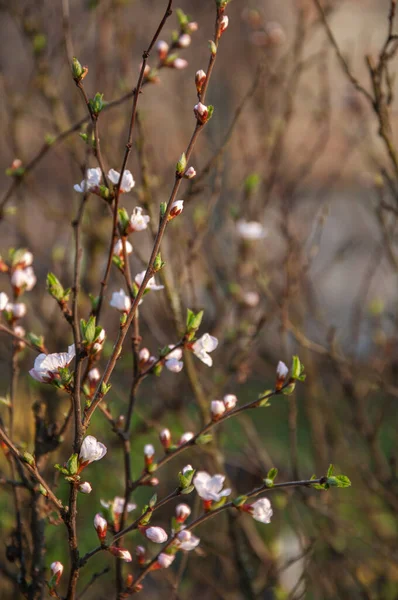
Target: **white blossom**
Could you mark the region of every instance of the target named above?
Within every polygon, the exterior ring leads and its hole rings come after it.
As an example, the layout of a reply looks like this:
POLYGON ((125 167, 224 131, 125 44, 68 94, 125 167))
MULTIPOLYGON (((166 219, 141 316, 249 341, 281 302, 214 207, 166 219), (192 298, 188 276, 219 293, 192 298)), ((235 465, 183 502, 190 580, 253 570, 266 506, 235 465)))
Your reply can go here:
POLYGON ((157 559, 157 561, 158 565, 162 568, 167 568, 172 564, 174 560, 176 555, 168 554, 164 553, 160 553, 157 559))
POLYGON ((191 42, 191 36, 188 34, 182 34, 178 39, 178 44, 180 48, 186 48, 190 46, 191 42))
POLYGON ((32 267, 29 266, 23 269, 17 269, 12 273, 11 280, 11 285, 15 288, 19 289, 23 288, 27 291, 31 291, 35 285, 37 280, 32 267))
POLYGON ((177 58, 173 61, 172 66, 176 69, 181 70, 187 67, 188 65, 188 61, 184 59, 180 58, 177 58))
POLYGON ((219 418, 221 415, 225 413, 226 409, 224 402, 219 400, 213 400, 211 403, 211 414, 213 418, 219 418))
POLYGON ((26 305, 22 303, 8 303, 5 308, 5 310, 11 314, 13 318, 18 319, 22 318, 26 315, 27 309, 26 310, 26 305))
POLYGON ((34 368, 29 371, 30 375, 36 380, 42 382, 48 382, 55 378, 58 374, 59 369, 67 367, 71 362, 75 355, 75 345, 68 346, 68 352, 47 354, 42 353, 37 356, 34 363, 34 368))
POLYGON ((208 354, 216 349, 218 345, 218 339, 206 333, 193 344, 192 348, 195 355, 205 364, 210 367, 212 366, 213 362, 212 358, 208 354))
POLYGON ((50 568, 53 574, 61 573, 62 574, 64 567, 62 563, 58 561, 54 561, 56 562, 51 563, 50 568))
POLYGON ((136 231, 141 231, 146 229, 150 220, 150 216, 142 214, 143 210, 141 207, 135 207, 131 215, 129 223, 129 228, 131 232, 136 231))
POLYGON ((198 494, 204 501, 213 501, 217 502, 221 500, 221 498, 231 494, 231 488, 222 489, 225 479, 225 475, 217 474, 213 476, 204 471, 198 471, 193 479, 193 483, 198 494))
POLYGON ((200 538, 197 537, 188 530, 183 530, 177 534, 178 545, 178 549, 186 551, 190 551, 194 549, 198 546, 200 542, 200 538))
POLYGON ((86 174, 86 178, 82 181, 80 185, 75 183, 74 187, 75 191, 82 193, 93 190, 99 187, 102 177, 101 169, 99 168, 91 168, 87 170, 86 174))
POLYGON ((23 266, 25 268, 32 265, 33 263, 33 257, 34 259, 32 252, 28 251, 25 251, 18 261, 18 264, 23 266))
POLYGON ((92 368, 88 373, 88 375, 87 376, 90 382, 95 383, 99 381, 101 377, 100 378, 100 373, 98 369, 96 368, 92 368))
MULTIPOLYGON (((101 499, 100 502, 103 507, 111 510, 113 514, 120 515, 123 513, 125 501, 124 497, 115 496, 114 500, 108 502, 101 499)), ((127 512, 130 512, 137 508, 137 505, 133 503, 127 503, 127 512)))
POLYGON ((262 498, 254 502, 250 507, 250 513, 253 518, 257 521, 264 523, 270 523, 273 512, 271 505, 271 503, 268 498, 262 498))
POLYGON ((227 28, 229 23, 229 19, 228 16, 224 15, 221 20, 220 23, 220 33, 223 33, 226 29, 227 28))
POLYGON ((178 373, 182 371, 184 364, 183 362, 175 358, 167 358, 165 362, 165 365, 168 370, 175 373, 178 373))
POLYGON ((144 454, 145 456, 150 458, 151 457, 155 454, 155 449, 153 445, 151 444, 146 444, 144 447, 144 454))
POLYGON ((191 166, 185 171, 184 175, 187 179, 191 179, 195 177, 196 175, 196 171, 193 166, 191 166))
POLYGON ((243 301, 249 308, 253 308, 257 306, 259 303, 260 299, 260 295, 255 291, 248 291, 243 294, 243 301))
POLYGON ((184 201, 182 200, 175 200, 172 204, 169 215, 170 220, 171 219, 181 214, 183 210, 184 206, 184 201))
POLYGON ((83 482, 79 484, 79 491, 82 493, 86 494, 90 494, 92 490, 92 487, 90 483, 88 482, 83 482))
POLYGON ((182 434, 179 441, 179 445, 182 445, 190 441, 190 440, 194 438, 194 433, 192 432, 186 432, 182 434))
MULTIPOLYGON (((120 193, 126 193, 130 191, 135 186, 135 182, 131 173, 129 170, 125 170, 122 179, 120 189, 120 193)), ((116 186, 118 182, 120 177, 120 173, 113 169, 108 170, 108 177, 111 182, 116 186)))
POLYGON ((279 361, 277 366, 276 373, 278 378, 284 380, 286 377, 289 371, 289 370, 285 363, 281 361, 279 361))
POLYGON ((236 405, 238 400, 236 396, 237 395, 230 394, 228 394, 223 397, 223 402, 225 407, 227 411, 232 410, 236 405))
POLYGON ((94 526, 97 532, 98 537, 101 539, 105 539, 108 525, 107 522, 100 513, 95 514, 94 522, 94 526))
POLYGON ((110 304, 111 307, 115 308, 121 312, 128 312, 131 307, 131 302, 130 297, 126 294, 122 288, 121 288, 119 292, 114 292, 111 299, 110 304))
POLYGON ((145 534, 148 539, 155 543, 163 543, 167 541, 168 537, 168 536, 164 529, 160 527, 154 526, 150 526, 152 527, 148 527, 145 531, 145 534))
POLYGON ((79 456, 80 463, 83 464, 87 463, 88 464, 94 461, 97 461, 103 458, 107 452, 107 449, 105 445, 97 441, 97 439, 93 436, 89 435, 84 438, 81 448, 79 456))
MULTIPOLYGON (((113 254, 121 258, 123 257, 123 243, 121 239, 120 239, 114 244, 113 254)), ((129 255, 133 252, 133 247, 130 242, 127 239, 125 242, 126 252, 126 254, 129 255)))
MULTIPOLYGON (((146 286, 146 289, 157 291, 164 289, 164 285, 157 285, 154 277, 151 277, 148 282, 146 286)), ((147 271, 143 271, 141 272, 135 276, 135 282, 138 287, 140 287, 144 279, 146 272, 147 271)))
POLYGON ((253 221, 238 220, 236 224, 237 233, 242 239, 253 241, 263 239, 266 235, 266 231, 261 223, 253 221))
POLYGON ((9 299, 7 295, 3 292, 1 292, 0 295, 0 311, 2 311, 5 309, 9 302, 9 299))

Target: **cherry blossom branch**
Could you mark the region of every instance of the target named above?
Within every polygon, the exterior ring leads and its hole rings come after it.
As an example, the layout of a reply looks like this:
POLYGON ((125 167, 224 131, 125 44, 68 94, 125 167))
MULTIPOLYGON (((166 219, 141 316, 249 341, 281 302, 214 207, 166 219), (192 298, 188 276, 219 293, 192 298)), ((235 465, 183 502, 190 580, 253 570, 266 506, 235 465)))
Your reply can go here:
MULTIPOLYGON (((104 395, 102 390, 107 384, 110 378, 121 350, 125 337, 130 326, 150 278, 156 273, 154 266, 167 225, 172 206, 177 196, 183 177, 183 173, 176 171, 174 184, 166 207, 160 221, 154 244, 144 278, 139 289, 124 323, 120 328, 119 335, 114 347, 112 354, 109 360, 90 406, 86 409, 83 421, 83 425, 84 431, 88 426, 92 415, 104 395)), ((198 137, 205 125, 207 121, 198 114, 196 116, 196 125, 185 153, 185 158, 188 163, 198 137)), ((205 85, 201 94, 201 98, 204 99, 209 84, 211 72, 214 66, 216 54, 212 49, 209 63, 210 73, 207 74, 205 85)), ((222 9, 217 9, 214 43, 217 49, 221 31, 221 21, 222 9)))
POLYGON ((290 384, 288 383, 280 390, 273 390, 246 404, 230 411, 226 412, 217 419, 209 422, 197 433, 189 440, 167 454, 157 463, 156 468, 151 474, 145 472, 132 483, 132 491, 149 479, 156 471, 175 457, 183 452, 187 449, 196 445, 199 438, 209 432, 212 428, 221 424, 228 419, 248 410, 258 407, 260 402, 282 393, 282 390, 290 384))
MULTIPOLYGON (((244 495, 249 499, 257 496, 264 492, 271 491, 276 488, 280 489, 292 487, 310 487, 314 485, 322 485, 327 481, 327 477, 322 477, 317 479, 301 480, 275 484, 271 487, 265 484, 254 489, 250 492, 244 495)), ((130 594, 135 593, 135 588, 139 585, 152 569, 157 562, 160 554, 164 553, 166 549, 173 545, 176 542, 178 533, 172 537, 168 541, 157 554, 143 570, 139 576, 134 581, 131 588, 128 590, 130 594)), ((184 530, 191 531, 220 513, 231 508, 238 510, 232 501, 230 501, 212 511, 207 512, 201 515, 191 523, 185 526, 184 530)))
POLYGON ((159 25, 147 49, 143 52, 142 59, 143 59, 137 83, 133 91, 133 102, 126 148, 120 173, 119 178, 114 191, 113 220, 112 227, 112 233, 107 262, 104 275, 101 283, 101 287, 97 307, 94 313, 98 320, 101 309, 106 288, 110 273, 112 262, 114 247, 117 236, 119 198, 121 190, 121 184, 131 150, 133 133, 136 117, 139 96, 143 85, 146 64, 151 51, 157 40, 167 20, 172 13, 171 8, 173 0, 168 0, 167 8, 159 25))
POLYGON ((16 340, 25 344, 26 346, 39 353, 43 351, 42 350, 38 348, 28 340, 14 332, 13 330, 0 323, 0 331, 6 333, 12 337, 16 340))

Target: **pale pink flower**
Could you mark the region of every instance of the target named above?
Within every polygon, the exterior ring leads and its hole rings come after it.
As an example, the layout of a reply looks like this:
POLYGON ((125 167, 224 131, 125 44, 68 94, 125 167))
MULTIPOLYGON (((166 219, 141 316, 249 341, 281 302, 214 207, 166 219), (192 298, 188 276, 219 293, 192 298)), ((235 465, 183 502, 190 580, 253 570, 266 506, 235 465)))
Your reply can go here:
MULTIPOLYGON (((124 170, 120 188, 120 193, 125 193, 130 192, 133 187, 135 186, 135 182, 131 173, 129 170, 124 170)), ((113 169, 108 170, 108 177, 111 182, 116 186, 118 183, 120 177, 120 173, 113 169)))
POLYGON ((177 505, 175 510, 176 516, 178 523, 184 523, 191 513, 191 509, 188 505, 184 503, 181 503, 177 505))
MULTIPOLYGON (((164 289, 164 285, 157 285, 154 277, 151 277, 148 282, 146 286, 146 289, 157 291, 164 289)), ((134 280, 137 286, 140 287, 144 279, 146 272, 147 271, 143 271, 136 275, 135 280, 134 280)))
POLYGON ((107 527, 108 525, 106 519, 104 519, 100 513, 95 514, 94 522, 94 526, 96 530, 98 537, 101 541, 105 539, 107 531, 107 527))
POLYGON ((110 546, 112 547, 109 547, 109 551, 115 556, 125 561, 126 562, 130 562, 132 561, 132 557, 129 551, 126 549, 114 546, 110 546))
POLYGON ((168 537, 168 536, 164 529, 160 527, 155 526, 151 526, 146 529, 145 532, 146 537, 151 541, 155 543, 163 543, 167 541, 168 537))
POLYGON ((216 502, 220 501, 222 497, 225 497, 231 494, 231 488, 222 489, 225 479, 225 475, 217 474, 213 476, 204 471, 198 471, 193 479, 193 483, 198 494, 203 500, 216 502))
POLYGON ((30 375, 36 380, 40 382, 49 382, 57 376, 60 368, 66 368, 71 362, 75 355, 75 345, 68 346, 68 352, 48 354, 41 353, 36 358, 34 364, 34 368, 29 371, 30 375))
POLYGON ((92 487, 90 483, 88 482, 83 482, 79 484, 79 491, 82 493, 86 494, 90 494, 92 490, 92 487))
POLYGON ((129 232, 140 231, 145 230, 148 226, 150 219, 149 215, 142 215, 143 209, 140 207, 135 207, 129 221, 129 232))
POLYGON ((100 442, 93 436, 90 435, 85 437, 82 443, 79 456, 79 460, 80 464, 85 466, 93 461, 97 461, 103 458, 107 452, 106 446, 100 442))
POLYGON ((184 176, 185 178, 190 179, 194 178, 196 175, 196 171, 193 166, 191 166, 185 171, 184 176))
POLYGON ((264 523, 270 523, 273 512, 271 505, 271 503, 268 498, 262 498, 250 505, 249 511, 252 517, 257 521, 264 523))
POLYGON ((99 168, 92 168, 87 170, 86 174, 86 178, 82 181, 80 185, 75 183, 74 187, 75 191, 80 193, 84 193, 90 191, 97 190, 100 185, 102 177, 101 169, 99 168))
POLYGON ((222 416, 225 413, 226 409, 224 402, 219 400, 213 400, 211 403, 211 414, 213 419, 216 420, 222 416))
POLYGON ((122 288, 121 288, 119 292, 114 292, 110 302, 110 306, 116 309, 121 312, 128 312, 131 307, 131 302, 130 297, 126 294, 122 288))
POLYGON ((194 433, 192 432, 186 432, 182 434, 179 441, 179 445, 182 445, 188 442, 194 438, 194 433))
POLYGON ((151 444, 146 444, 144 447, 144 455, 149 458, 151 458, 155 453, 155 449, 153 445, 151 444))
POLYGON ((176 554, 172 554, 160 553, 157 559, 157 564, 158 564, 160 568, 167 568, 172 564, 175 559, 176 554))
POLYGON ((22 288, 27 291, 31 291, 36 284, 37 280, 32 267, 30 266, 23 269, 17 269, 12 273, 11 280, 11 285, 18 290, 22 288))
POLYGON ((172 63, 173 68, 180 70, 185 69, 188 65, 188 61, 184 59, 180 58, 176 58, 172 63))
POLYGON ((0 311, 1 311, 5 310, 9 302, 9 299, 7 295, 3 292, 1 292, 0 295, 0 311))
POLYGON ((289 371, 289 370, 285 363, 281 361, 279 361, 277 367, 276 372, 278 379, 284 380, 286 377, 289 371))
POLYGON ((192 348, 195 355, 205 364, 210 367, 212 366, 213 362, 212 358, 209 355, 209 353, 215 350, 218 345, 218 341, 215 337, 205 333, 193 344, 192 348))
POLYGON ((191 533, 191 531, 184 529, 177 534, 178 546, 179 549, 185 551, 191 551, 197 547, 200 543, 200 539, 191 533))
POLYGON ((208 113, 208 107, 200 102, 194 106, 194 111, 195 115, 197 118, 201 123, 205 123, 207 121, 208 113))
POLYGON ((228 394, 224 396, 223 401, 225 407, 227 411, 232 410, 235 406, 236 405, 238 400, 236 396, 237 395, 230 394, 228 394))
MULTIPOLYGON (((100 502, 103 507, 111 510, 113 515, 119 516, 123 513, 124 509, 125 500, 123 497, 115 496, 113 500, 108 502, 101 499, 100 502)), ((133 503, 127 503, 127 511, 128 513, 136 509, 137 505, 133 503)))
POLYGON ((18 319, 22 318, 26 315, 27 309, 26 310, 26 305, 22 303, 8 303, 6 306, 5 310, 10 313, 14 319, 18 319))
MULTIPOLYGON (((123 243, 121 239, 120 239, 114 244, 113 254, 118 257, 123 258, 124 254, 123 253, 123 243)), ((129 255, 133 252, 133 247, 130 242, 127 239, 125 242, 126 252, 126 254, 129 255)))
POLYGON ((179 37, 178 42, 178 44, 180 48, 186 48, 190 46, 191 42, 191 36, 188 34, 183 34, 179 37))

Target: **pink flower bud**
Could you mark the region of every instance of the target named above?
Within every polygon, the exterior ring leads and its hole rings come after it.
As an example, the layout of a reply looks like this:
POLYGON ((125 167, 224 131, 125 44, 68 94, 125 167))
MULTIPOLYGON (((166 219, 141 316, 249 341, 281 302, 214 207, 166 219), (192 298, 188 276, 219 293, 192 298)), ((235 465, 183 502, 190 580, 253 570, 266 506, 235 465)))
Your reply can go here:
POLYGON ((81 482, 83 483, 79 484, 79 491, 82 493, 86 494, 90 494, 92 490, 92 487, 90 483, 88 482, 81 482))
POLYGON ((186 504, 182 503, 176 506, 176 519, 178 523, 184 523, 186 519, 190 516, 191 512, 191 511, 190 507, 186 504))
POLYGON ((164 429, 160 432, 159 437, 160 441, 164 449, 169 449, 171 444, 171 434, 169 430, 168 429, 164 429))
POLYGON ((88 379, 90 383, 97 383, 100 379, 100 373, 98 369, 96 368, 92 368, 88 373, 88 379))
POLYGON ((153 487, 155 487, 159 485, 159 479, 155 477, 153 477, 147 481, 146 484, 147 485, 153 487))
POLYGON ((208 110, 207 106, 206 106, 200 102, 194 106, 194 112, 196 117, 199 122, 203 124, 207 122, 208 116, 208 110))
POLYGON ((196 73, 195 77, 195 81, 197 92, 200 93, 205 82, 207 78, 206 73, 202 70, 198 70, 196 73))
POLYGON ((139 565, 143 565, 145 563, 146 559, 146 549, 142 546, 140 545, 136 547, 136 551, 137 561, 139 565))
POLYGON ((191 33, 198 31, 198 23, 196 22, 189 22, 187 26, 187 30, 188 28, 191 33))
POLYGON ((169 219, 167 220, 171 220, 181 214, 183 210, 184 206, 183 207, 184 201, 182 200, 177 200, 173 202, 169 215, 169 219))
POLYGON ((176 58, 172 63, 171 66, 176 69, 179 70, 185 69, 188 65, 188 61, 184 59, 180 58, 176 58))
POLYGON ((26 310, 26 305, 22 303, 8 303, 6 307, 6 311, 10 313, 13 319, 18 319, 22 318, 26 315, 27 309, 26 310))
POLYGON ((130 553, 127 549, 121 548, 115 546, 111 546, 110 548, 109 546, 109 551, 115 556, 125 561, 126 562, 130 562, 132 561, 132 557, 130 553))
POLYGON ((95 516, 94 521, 94 526, 96 530, 99 539, 102 543, 105 540, 107 531, 107 521, 103 518, 101 514, 97 513, 95 516))
POLYGON ((220 21, 219 30, 220 36, 227 28, 229 23, 229 19, 228 16, 224 15, 220 21))
POLYGON ((180 446, 188 442, 194 438, 194 433, 192 432, 184 432, 180 438, 178 445, 180 446))
POLYGON ((159 566, 159 568, 168 568, 173 562, 175 558, 175 553, 173 556, 172 554, 160 553, 157 559, 157 563, 159 566))
POLYGON ((277 366, 276 373, 277 376, 276 381, 276 386, 275 386, 278 391, 282 388, 288 374, 289 370, 285 363, 281 361, 279 361, 277 366))
POLYGON ((63 573, 64 567, 62 563, 58 561, 54 561, 56 562, 51 563, 50 568, 53 576, 55 576, 55 586, 57 586, 63 573))
POLYGON ((194 167, 191 166, 185 171, 184 176, 185 178, 189 179, 193 179, 196 175, 196 169, 195 171, 194 167))
POLYGON ((148 444, 144 446, 144 454, 146 458, 152 458, 155 453, 155 450, 153 445, 152 444, 148 444))
POLYGON ((168 536, 164 529, 160 527, 154 526, 150 526, 152 527, 148 527, 145 531, 145 534, 148 539, 155 543, 163 543, 167 541, 168 537, 168 536))
POLYGON ((160 40, 157 43, 156 47, 158 54, 159 59, 162 61, 167 57, 169 50, 169 46, 166 41, 160 40))
POLYGON ((223 415, 226 410, 226 408, 223 401, 217 400, 213 400, 211 403, 211 412, 212 418, 213 420, 217 420, 223 415))
POLYGON ((235 406, 238 400, 236 396, 232 394, 228 394, 224 396, 223 401, 226 411, 232 410, 235 406))
POLYGON ((144 364, 148 361, 151 355, 150 356, 150 352, 148 348, 142 348, 139 352, 139 360, 141 364, 141 362, 144 364))
POLYGON ((191 42, 191 36, 188 34, 183 34, 179 37, 178 42, 178 46, 181 48, 186 48, 190 46, 191 42))

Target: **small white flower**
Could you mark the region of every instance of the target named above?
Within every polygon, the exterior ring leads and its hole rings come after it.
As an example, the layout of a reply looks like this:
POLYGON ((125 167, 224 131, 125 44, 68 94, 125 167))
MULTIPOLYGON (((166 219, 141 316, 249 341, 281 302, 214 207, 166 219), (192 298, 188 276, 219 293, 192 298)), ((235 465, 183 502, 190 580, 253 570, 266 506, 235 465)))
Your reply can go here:
POLYGON ((34 364, 34 368, 29 371, 30 375, 36 380, 42 382, 49 382, 57 376, 59 369, 67 367, 73 359, 75 355, 75 345, 68 346, 68 352, 48 354, 41 353, 36 358, 34 364))
MULTIPOLYGON (((125 170, 123 174, 120 190, 121 193, 126 193, 130 191, 135 186, 135 182, 131 173, 129 170, 125 170)), ((113 169, 110 169, 108 173, 108 177, 111 182, 116 186, 118 182, 120 177, 120 173, 113 169)))
POLYGON ((178 541, 178 546, 180 550, 191 551, 197 547, 200 543, 200 539, 194 535, 188 530, 183 530, 178 533, 177 537, 178 541))
POLYGON ((88 482, 84 482, 79 484, 79 491, 82 493, 86 494, 90 494, 92 490, 92 487, 90 483, 88 482))
POLYGON ((224 396, 223 401, 225 407, 227 411, 232 410, 236 405, 238 400, 236 396, 237 395, 230 394, 228 394, 224 396))
MULTIPOLYGON (((123 243, 121 239, 120 239, 114 244, 113 254, 118 257, 123 258, 123 243)), ((133 247, 130 242, 127 239, 125 243, 126 250, 126 254, 129 255, 133 252, 133 247)))
POLYGON ((270 501, 266 498, 262 498, 253 503, 250 508, 250 513, 255 520, 264 523, 270 523, 273 512, 270 501))
POLYGON ((107 452, 107 449, 105 445, 97 441, 97 439, 93 436, 89 435, 84 438, 79 455, 79 459, 80 463, 85 465, 103 458, 107 452))
POLYGON ((278 378, 282 380, 284 380, 286 377, 289 371, 289 370, 285 363, 281 361, 279 361, 277 366, 276 373, 278 378))
POLYGON ((203 500, 218 502, 221 498, 231 494, 231 489, 227 488, 222 490, 225 479, 224 475, 217 474, 213 476, 203 471, 198 471, 193 479, 193 483, 198 494, 203 500))
MULTIPOLYGON (((157 291, 164 289, 164 285, 157 285, 154 277, 151 277, 148 282, 146 286, 146 289, 157 291)), ((144 279, 146 272, 147 271, 143 271, 138 274, 137 274, 135 278, 135 282, 138 287, 140 287, 144 279)))
POLYGON ((193 166, 191 166, 185 171, 184 175, 187 179, 191 179, 195 177, 196 175, 196 171, 193 166))
POLYGON ((22 318, 26 315, 27 309, 26 310, 26 305, 22 303, 8 303, 6 306, 5 310, 10 313, 14 319, 18 319, 22 318))
POLYGON ((110 304, 111 307, 115 308, 121 312, 128 312, 131 307, 131 301, 129 295, 128 297, 122 288, 119 292, 114 292, 111 299, 110 304))
POLYGON ((194 354, 205 364, 210 367, 212 366, 213 362, 212 358, 208 354, 216 349, 218 345, 218 339, 206 333, 194 343, 192 347, 194 354))
POLYGON ((188 34, 182 34, 178 39, 178 44, 180 48, 186 48, 190 46, 191 42, 191 36, 188 34))
POLYGON ((187 67, 188 65, 188 61, 184 59, 180 58, 177 58, 173 61, 172 66, 176 69, 181 70, 187 67))
POLYGON ((167 358, 165 361, 165 367, 170 371, 174 373, 178 373, 182 371, 184 364, 183 362, 175 358, 167 358))
POLYGON ((130 232, 137 231, 141 231, 146 229, 150 220, 150 216, 142 214, 143 210, 141 207, 135 207, 129 221, 129 228, 130 232))
POLYGON ((62 563, 58 561, 54 561, 56 562, 51 563, 50 568, 53 574, 57 574, 58 573, 62 574, 64 567, 62 563))
POLYGON ((176 555, 168 554, 164 553, 160 553, 157 559, 157 561, 158 565, 162 568, 167 568, 172 564, 174 560, 176 555))
MULTIPOLYGON (((101 505, 105 508, 110 508, 113 514, 120 515, 122 514, 124 509, 125 499, 121 497, 116 496, 113 500, 108 502, 101 499, 100 501, 101 505)), ((136 504, 132 503, 127 503, 127 512, 133 511, 137 506, 136 504)))
POLYGON ((181 503, 177 505, 175 510, 176 514, 176 518, 179 523, 183 523, 189 517, 191 513, 191 509, 188 505, 184 503, 181 503))
POLYGON ((242 239, 253 241, 263 239, 266 235, 266 231, 262 225, 263 224, 253 221, 249 221, 239 220, 236 224, 237 233, 242 239))
POLYGON ((23 288, 27 291, 31 291, 35 285, 37 280, 32 267, 28 267, 23 269, 15 269, 11 277, 11 283, 13 287, 19 289, 23 288))
POLYGON ((252 308, 256 307, 259 303, 260 299, 260 295, 255 291, 248 291, 243 294, 243 300, 244 304, 250 308, 252 308))
POLYGON ((9 299, 7 295, 3 292, 1 292, 0 295, 0 311, 2 311, 5 309, 9 302, 9 299))
POLYGON ((225 413, 226 409, 224 402, 219 400, 213 400, 211 403, 211 413, 212 417, 216 419, 220 417, 221 415, 225 413))
POLYGON ((86 179, 82 181, 80 185, 79 184, 73 185, 76 192, 82 193, 93 190, 99 187, 102 177, 101 169, 99 168, 92 168, 87 170, 86 175, 86 179))
POLYGON ((98 369, 96 368, 94 368, 89 371, 87 376, 90 382, 95 383, 99 381, 101 377, 100 378, 100 373, 98 369))
POLYGON ((182 434, 179 441, 179 445, 182 445, 188 442, 194 438, 194 433, 192 432, 186 432, 182 434))
POLYGON ((153 445, 151 444, 146 444, 144 447, 144 454, 145 456, 150 458, 150 457, 154 456, 155 452, 155 449, 153 445))
POLYGON ((164 529, 160 527, 154 526, 150 526, 152 527, 148 527, 145 531, 145 534, 148 539, 155 543, 163 543, 167 541, 168 537, 168 536, 164 529))
POLYGON ((23 266, 25 268, 32 265, 33 263, 33 257, 34 259, 32 252, 26 250, 19 260, 18 264, 23 266))

